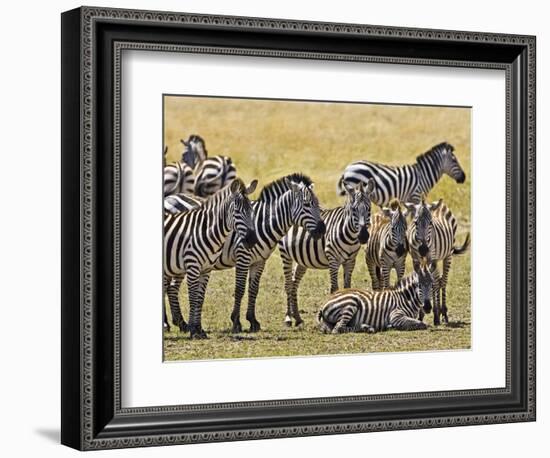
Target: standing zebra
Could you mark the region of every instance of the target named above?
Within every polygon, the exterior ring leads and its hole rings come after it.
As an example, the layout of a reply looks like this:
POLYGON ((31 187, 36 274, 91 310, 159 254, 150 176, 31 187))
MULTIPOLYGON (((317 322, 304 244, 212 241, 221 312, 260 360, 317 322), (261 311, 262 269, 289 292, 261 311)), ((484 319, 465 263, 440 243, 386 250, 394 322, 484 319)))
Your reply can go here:
POLYGON ((199 135, 191 135, 187 141, 181 140, 185 148, 182 153, 181 160, 167 165, 165 165, 167 148, 164 151, 164 196, 180 193, 191 194, 194 192, 195 186, 194 167, 198 164, 202 163, 207 156, 207 152, 204 141, 199 135))
POLYGON ((174 293, 174 283, 180 284, 185 275, 187 280, 190 310, 188 327, 184 321, 179 307, 172 307, 174 301, 170 301, 174 323, 184 330, 189 330, 191 338, 207 338, 206 332, 202 329, 201 318, 203 301, 211 270, 227 237, 234 229, 245 248, 251 248, 257 240, 252 221, 252 208, 248 197, 254 190, 257 184, 256 179, 246 188, 242 180, 237 179, 198 207, 187 212, 166 215, 164 223, 164 287, 169 296, 174 293), (173 283, 171 279, 180 280, 173 283))
POLYGON ((318 316, 319 329, 323 332, 336 334, 346 332, 367 332, 371 333, 391 328, 399 330, 420 330, 428 328, 426 324, 417 319, 419 312, 422 307, 427 314, 431 309, 430 299, 432 295, 433 276, 428 266, 418 266, 413 272, 399 282, 395 288, 380 291, 360 290, 353 289, 339 291, 332 295, 319 311, 318 316))
POLYGON ((455 243, 457 228, 457 219, 441 198, 437 203, 427 204, 423 199, 420 204, 405 203, 409 212, 414 216, 408 231, 408 238, 413 264, 417 265, 424 261, 433 264, 433 269, 437 269, 438 260, 443 262, 443 269, 438 288, 434 288, 434 325, 439 325, 441 313, 445 322, 448 323, 448 313, 446 299, 446 289, 453 256, 464 254, 468 249, 470 242, 470 236, 468 232, 462 247, 456 247, 455 243))
POLYGON ((195 177, 194 194, 200 197, 207 197, 213 194, 230 183, 236 178, 237 174, 236 168, 231 159, 225 156, 216 156, 205 159, 195 171, 195 177))
POLYGON ((348 289, 351 285, 351 278, 355 265, 356 257, 361 245, 367 242, 369 237, 368 227, 370 223, 371 202, 370 198, 374 183, 370 179, 366 184, 360 183, 354 186, 346 184, 346 189, 348 196, 346 206, 321 211, 321 216, 326 225, 326 231, 325 236, 317 240, 303 228, 293 227, 279 243, 279 248, 283 265, 285 280, 285 289, 287 297, 287 312, 285 318, 285 324, 290 327, 294 317, 296 327, 303 323, 298 310, 297 293, 300 282, 308 268, 319 269, 329 269, 330 275, 330 292, 338 290, 338 273, 340 266, 344 268, 344 287, 348 289))
POLYGON ((395 198, 402 202, 419 202, 422 195, 428 193, 445 173, 459 183, 464 183, 466 176, 454 153, 454 147, 447 143, 440 143, 416 158, 416 163, 411 165, 395 166, 384 165, 367 161, 357 161, 348 165, 338 183, 337 190, 338 194, 345 195, 343 183, 352 183, 365 182, 369 179, 375 180, 375 189, 373 193, 373 202, 380 206, 387 206, 391 200, 395 198))
POLYGON ((382 212, 374 215, 371 226, 370 236, 365 249, 365 257, 372 283, 373 290, 378 290, 390 287, 390 274, 392 269, 396 269, 397 279, 399 283, 405 272, 405 264, 407 253, 407 223, 405 215, 402 211, 398 201, 394 200, 390 203, 390 208, 383 207, 382 212))
MULTIPOLYGON (((313 191, 313 184, 310 178, 297 172, 270 183, 263 188, 258 199, 252 203, 255 232, 258 239, 256 244, 250 250, 242 246, 235 231, 227 238, 212 270, 223 270, 236 267, 234 305, 231 319, 233 324, 232 332, 237 333, 242 331, 242 326, 240 320, 240 309, 245 290, 248 274, 248 305, 246 317, 250 324, 250 332, 258 332, 261 328, 255 314, 255 306, 261 277, 267 260, 274 250, 281 238, 287 233, 291 226, 296 225, 304 227, 315 239, 324 235, 325 227, 320 215, 320 210, 318 200, 313 191)), ((177 295, 169 295, 169 299, 177 301, 177 295)), ((177 303, 173 305, 179 307, 177 303)))

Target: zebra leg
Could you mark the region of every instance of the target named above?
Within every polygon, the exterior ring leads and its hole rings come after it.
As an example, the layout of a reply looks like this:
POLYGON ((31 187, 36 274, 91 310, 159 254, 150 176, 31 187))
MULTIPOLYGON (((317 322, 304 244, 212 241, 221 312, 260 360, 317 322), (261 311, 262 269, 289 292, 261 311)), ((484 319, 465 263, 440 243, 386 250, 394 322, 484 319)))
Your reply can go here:
POLYGON ((287 254, 284 250, 280 249, 280 253, 283 265, 283 269, 285 281, 285 290, 287 298, 287 311, 284 320, 285 325, 289 328, 292 324, 292 290, 294 286, 293 275, 293 261, 287 254))
POLYGON ((260 324, 256 318, 255 311, 256 301, 261 278, 265 265, 265 260, 256 263, 250 267, 248 294, 248 306, 246 315, 246 319, 250 322, 250 332, 258 332, 261 328, 260 324))
POLYGON ((385 265, 380 268, 380 279, 381 277, 380 285, 382 289, 384 289, 389 288, 390 282, 390 275, 391 269, 386 265, 385 265))
POLYGON ((344 276, 344 288, 351 288, 351 284, 352 276, 355 266, 356 262, 355 258, 349 260, 343 264, 344 276))
POLYGON ((372 263, 367 263, 368 271, 369 269, 369 274, 371 279, 372 287, 373 290, 377 290, 381 288, 380 287, 376 270, 377 270, 377 267, 372 263))
POLYGON ((400 282, 403 277, 405 273, 405 262, 406 258, 404 258, 397 263, 396 262, 395 268, 397 276, 397 280, 396 284, 400 282))
POLYGON ((231 315, 232 327, 232 333, 238 333, 242 332, 242 326, 240 320, 240 309, 245 290, 249 267, 248 259, 244 260, 242 256, 237 255, 237 262, 235 272, 235 280, 234 307, 231 315))
POLYGON ((423 322, 414 318, 407 316, 400 311, 396 311, 390 315, 389 327, 398 330, 408 331, 413 330, 422 330, 427 329, 427 325, 423 322))
POLYGON ((452 257, 444 258, 443 265, 443 270, 441 282, 441 286, 442 298, 441 296, 442 304, 442 310, 444 322, 448 324, 448 312, 446 300, 447 299, 446 294, 446 288, 448 281, 448 277, 450 270, 452 262, 452 257))
POLYGON ((334 259, 329 259, 329 264, 330 286, 330 292, 331 294, 335 292, 339 289, 338 280, 338 273, 340 265, 340 263, 334 259))
POLYGON ((163 328, 168 332, 172 331, 171 330, 170 324, 169 324, 166 311, 166 304, 163 304, 163 328))
POLYGON ((357 312, 357 307, 354 303, 344 306, 341 311, 340 315, 332 331, 333 335, 334 334, 349 332, 353 332, 357 330, 352 327, 348 327, 349 323, 357 312))
POLYGON ((303 321, 300 315, 298 305, 298 301, 297 294, 300 283, 304 275, 307 270, 307 268, 297 264, 294 269, 293 282, 293 287, 291 291, 292 295, 292 309, 291 311, 294 318, 296 327, 302 325, 303 321))
POLYGON ((175 326, 178 326, 181 332, 188 332, 188 326, 183 317, 180 306, 179 301, 179 293, 181 284, 183 279, 178 277, 171 279, 165 277, 165 288, 167 291, 172 317, 172 321, 175 326))
POLYGON ((187 272, 187 280, 190 308, 189 326, 190 336, 193 339, 207 339, 207 334, 202 328, 201 320, 202 312, 202 304, 204 300, 204 295, 209 276, 209 274, 201 274, 198 268, 189 268, 187 272))

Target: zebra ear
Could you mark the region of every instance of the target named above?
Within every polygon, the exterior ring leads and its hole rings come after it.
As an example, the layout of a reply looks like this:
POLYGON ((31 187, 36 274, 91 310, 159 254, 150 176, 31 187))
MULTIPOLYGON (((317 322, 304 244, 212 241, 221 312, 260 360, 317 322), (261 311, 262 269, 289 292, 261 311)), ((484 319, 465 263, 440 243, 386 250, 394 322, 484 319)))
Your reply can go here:
POLYGON ((385 217, 390 218, 391 216, 391 209, 386 207, 382 207, 381 210, 382 213, 385 217))
POLYGON ((238 193, 241 189, 242 183, 240 180, 241 179, 235 179, 235 180, 231 182, 230 189, 230 191, 234 194, 238 193))
POLYGON ((375 183, 374 180, 375 179, 369 178, 364 186, 364 192, 369 194, 373 192, 375 183))
POLYGON ((352 195, 356 188, 357 187, 347 182, 343 181, 343 185, 345 190, 348 195, 352 195))
POLYGON ((437 201, 429 205, 429 209, 432 211, 437 210, 441 205, 443 201, 443 199, 442 198, 437 201))
POLYGON ((258 180, 254 179, 246 189, 245 192, 246 195, 248 195, 252 194, 255 190, 257 186, 258 182, 258 180))
POLYGON ((189 145, 187 141, 183 139, 180 139, 180 141, 184 146, 188 146, 189 145))

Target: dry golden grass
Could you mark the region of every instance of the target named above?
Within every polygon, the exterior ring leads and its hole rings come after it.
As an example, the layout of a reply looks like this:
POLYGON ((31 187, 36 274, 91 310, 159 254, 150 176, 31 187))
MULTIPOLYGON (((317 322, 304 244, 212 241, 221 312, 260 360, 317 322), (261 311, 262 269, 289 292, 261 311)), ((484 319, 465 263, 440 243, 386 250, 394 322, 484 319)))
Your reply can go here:
MULTIPOLYGON (((263 185, 292 172, 302 172, 314 179, 316 192, 323 206, 330 207, 341 205, 343 201, 336 194, 336 183, 346 165, 353 160, 363 159, 396 165, 414 162, 416 156, 443 141, 451 142, 467 176, 466 184, 458 185, 446 175, 432 191, 429 197, 434 200, 442 197, 459 219, 458 245, 462 243, 470 225, 470 110, 463 108, 429 107, 332 103, 309 103, 277 101, 185 97, 165 97, 165 143, 168 147, 168 161, 177 160, 181 154, 180 138, 187 138, 191 134, 199 134, 204 138, 210 156, 221 154, 232 157, 240 176, 247 182, 255 178, 260 182, 256 196, 263 185)), ((237 336, 230 335, 230 315, 233 303, 234 271, 213 272, 204 304, 203 324, 210 337, 208 341, 190 341, 187 336, 173 330, 165 335, 165 359, 171 360, 278 356, 365 352, 470 348, 470 254, 455 258, 448 289, 450 324, 420 332, 389 332, 372 335, 353 335, 333 336, 320 334, 315 327, 314 318, 328 291, 328 271, 309 271, 302 282, 299 294, 299 302, 306 324, 303 329, 286 329, 282 323, 286 307, 281 263, 276 250, 268 262, 263 277, 257 304, 258 317, 263 329, 259 334, 243 333, 237 336)), ((363 255, 360 251, 353 279, 353 287, 367 287, 370 283, 363 255)), ((182 287, 180 298, 184 315, 188 313, 186 288, 182 287)))

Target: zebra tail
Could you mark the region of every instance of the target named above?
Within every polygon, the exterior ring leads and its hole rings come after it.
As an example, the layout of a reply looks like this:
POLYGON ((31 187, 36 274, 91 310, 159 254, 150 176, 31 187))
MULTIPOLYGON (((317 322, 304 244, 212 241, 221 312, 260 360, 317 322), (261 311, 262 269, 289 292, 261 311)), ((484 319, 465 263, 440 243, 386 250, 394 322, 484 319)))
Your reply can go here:
POLYGON ((343 183, 344 178, 343 175, 342 175, 339 180, 336 187, 336 191, 338 196, 345 196, 346 194, 346 192, 343 183))
POLYGON ((453 255, 461 255, 465 253, 469 248, 470 242, 470 233, 468 233, 462 247, 454 247, 453 250, 453 255))

